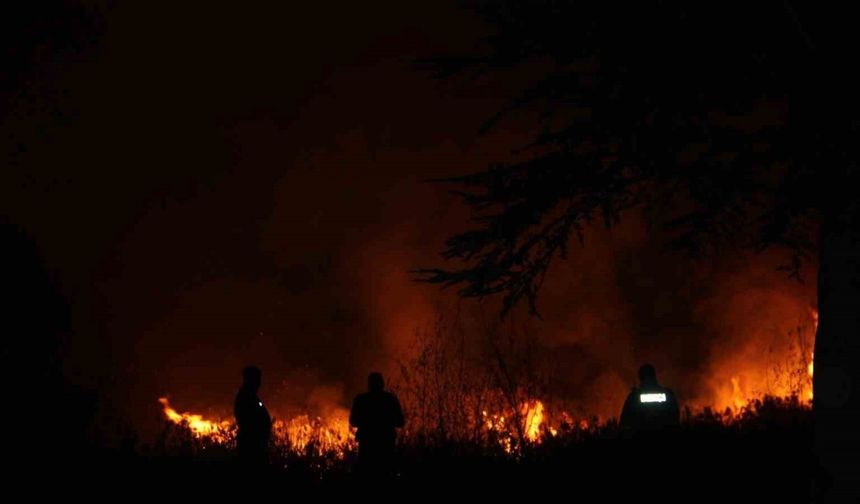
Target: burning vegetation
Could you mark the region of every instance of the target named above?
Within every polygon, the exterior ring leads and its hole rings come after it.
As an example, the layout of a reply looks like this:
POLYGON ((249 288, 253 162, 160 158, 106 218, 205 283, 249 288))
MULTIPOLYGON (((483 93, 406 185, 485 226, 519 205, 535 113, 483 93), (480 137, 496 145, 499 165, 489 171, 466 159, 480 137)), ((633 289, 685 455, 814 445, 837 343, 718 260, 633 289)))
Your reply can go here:
MULTIPOLYGON (((340 409, 325 418, 303 414, 287 420, 275 420, 272 427, 276 443, 298 453, 304 453, 311 451, 318 455, 334 454, 340 457, 355 446, 354 434, 348 424, 348 411, 340 409)), ((205 419, 199 414, 177 412, 170 404, 168 399, 163 397, 158 399, 162 406, 164 415, 167 420, 189 430, 194 437, 218 444, 232 446, 235 441, 236 426, 234 421, 221 419, 205 419)))
MULTIPOLYGON (((503 351, 496 347, 496 355, 502 365, 489 374, 462 366, 444 350, 449 341, 431 337, 421 339, 421 351, 403 370, 396 388, 404 404, 408 420, 401 437, 409 442, 434 443, 455 441, 475 443, 510 455, 520 454, 525 447, 539 445, 549 440, 574 437, 616 424, 613 417, 575 415, 540 382, 539 373, 523 377, 517 367, 502 356, 503 351)), ((685 422, 707 419, 726 425, 758 413, 763 405, 773 401, 801 409, 809 409, 812 399, 813 355, 812 342, 817 326, 817 312, 810 310, 811 324, 793 331, 778 358, 766 353, 758 359, 751 358, 720 361, 714 368, 715 376, 723 377, 721 382, 715 379, 705 384, 709 392, 683 402, 685 422), (744 366, 732 370, 730 362, 745 362, 744 366)), ((349 411, 341 406, 329 406, 319 415, 304 413, 273 421, 274 444, 291 453, 344 459, 356 446, 354 431, 349 425, 349 411)), ((165 397, 159 399, 166 420, 187 430, 195 439, 228 447, 234 444, 235 425, 232 420, 208 418, 196 413, 178 412, 165 397)), ((528 354, 528 350, 515 345, 507 350, 517 355, 528 354)))

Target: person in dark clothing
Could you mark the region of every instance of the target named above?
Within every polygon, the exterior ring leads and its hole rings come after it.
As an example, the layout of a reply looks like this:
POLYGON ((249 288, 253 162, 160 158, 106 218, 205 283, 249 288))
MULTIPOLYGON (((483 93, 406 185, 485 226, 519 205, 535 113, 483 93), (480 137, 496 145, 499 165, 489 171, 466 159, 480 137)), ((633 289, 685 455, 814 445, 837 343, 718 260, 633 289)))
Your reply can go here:
POLYGON ((638 434, 670 431, 679 426, 680 412, 678 403, 672 390, 662 386, 658 383, 654 366, 645 363, 639 370, 640 386, 632 389, 624 404, 620 420, 622 428, 629 433, 638 434))
POLYGON ((270 415, 258 396, 258 391, 261 385, 261 370, 254 366, 247 366, 243 371, 243 383, 236 397, 234 411, 238 428, 237 439, 237 449, 240 461, 247 466, 260 466, 266 463, 272 423, 270 415))
POLYGON ((383 475, 391 470, 395 451, 396 429, 404 426, 404 419, 400 403, 397 397, 393 394, 384 390, 384 381, 381 373, 374 372, 368 376, 368 392, 360 394, 354 399, 350 415, 350 425, 357 428, 356 436, 359 446, 359 465, 365 472, 383 475))

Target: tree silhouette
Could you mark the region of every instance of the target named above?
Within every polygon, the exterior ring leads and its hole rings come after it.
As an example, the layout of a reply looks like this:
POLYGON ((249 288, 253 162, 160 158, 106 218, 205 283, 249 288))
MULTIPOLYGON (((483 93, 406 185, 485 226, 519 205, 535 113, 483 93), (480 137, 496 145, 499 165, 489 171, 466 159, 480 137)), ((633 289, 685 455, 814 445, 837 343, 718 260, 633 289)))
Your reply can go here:
POLYGON ((815 346, 815 403, 818 456, 833 478, 831 492, 856 491, 859 394, 849 392, 857 388, 860 365, 860 287, 858 215, 858 83, 851 70, 850 13, 807 7, 802 11, 787 3, 737 6, 635 2, 629 4, 501 1, 473 5, 494 28, 483 53, 425 60, 441 79, 479 76, 483 79, 529 78, 530 84, 485 126, 485 130, 519 109, 539 113, 539 132, 514 161, 448 180, 471 208, 477 227, 448 238, 443 257, 460 260, 463 267, 419 269, 421 280, 459 288, 461 297, 503 296, 503 313, 522 300, 537 314, 537 295, 553 259, 564 257, 572 235, 582 240, 584 228, 596 219, 612 226, 624 212, 637 208, 658 220, 677 246, 696 255, 726 243, 757 249, 779 245, 789 252, 786 269, 795 276, 806 261, 817 259, 820 323, 815 346))

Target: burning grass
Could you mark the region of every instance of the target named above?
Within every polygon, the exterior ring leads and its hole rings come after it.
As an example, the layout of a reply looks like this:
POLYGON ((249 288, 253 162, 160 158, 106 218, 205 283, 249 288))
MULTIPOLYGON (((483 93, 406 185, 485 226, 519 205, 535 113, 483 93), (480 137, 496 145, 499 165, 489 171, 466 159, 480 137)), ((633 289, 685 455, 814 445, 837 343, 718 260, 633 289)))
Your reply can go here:
MULTIPOLYGON (((767 396, 750 402, 738 411, 684 411, 681 431, 655 447, 622 437, 615 419, 600 421, 559 421, 551 430, 546 420, 540 424, 535 440, 516 445, 516 429, 485 425, 484 435, 470 440, 430 438, 406 431, 399 441, 398 476, 395 483, 407 491, 432 492, 442 480, 448 488, 479 490, 484 495, 505 495, 529 488, 531 493, 596 490, 609 493, 628 490, 653 478, 692 500, 703 492, 715 495, 797 499, 804 491, 814 470, 810 453, 812 424, 809 405, 797 397, 782 398, 767 396), (505 439, 520 449, 507 450, 505 439)), ((352 439, 331 450, 325 424, 298 419, 304 433, 311 433, 297 443, 287 434, 277 435, 273 445, 269 477, 277 487, 330 489, 352 484, 356 452, 352 439)), ((200 475, 206 488, 211 488, 213 477, 234 475, 232 429, 227 429, 227 439, 194 432, 188 423, 167 422, 165 441, 151 459, 147 471, 163 472, 169 476, 200 475)))
MULTIPOLYGON (((521 482, 523 488, 565 488, 574 477, 578 485, 602 489, 651 484, 651 478, 669 486, 689 486, 694 494, 724 495, 734 499, 754 487, 761 497, 792 500, 805 494, 815 469, 811 452, 812 346, 815 324, 799 327, 781 347, 751 346, 714 365, 700 395, 683 402, 681 431, 661 446, 646 446, 624 438, 613 416, 585 415, 554 394, 536 361, 542 359, 527 340, 496 340, 480 367, 471 364, 461 342, 441 333, 424 335, 414 359, 403 363, 403 374, 393 382, 407 414, 407 422, 399 437, 399 481, 414 488, 434 488, 440 480, 506 494, 501 482, 521 482)), ((303 413, 275 420, 271 467, 275 476, 306 485, 336 485, 350 480, 357 450, 354 435, 348 424, 348 411, 338 404, 327 404, 318 415, 303 413)), ((153 453, 156 460, 186 459, 189 468, 204 462, 232 471, 235 430, 233 421, 178 410, 165 398, 161 399, 166 431, 153 453)))
MULTIPOLYGON (((598 438, 611 438, 618 435, 618 426, 615 417, 602 422, 597 416, 590 419, 575 419, 564 411, 553 420, 541 400, 530 400, 522 404, 518 411, 490 413, 484 409, 474 438, 462 440, 450 437, 445 441, 406 429, 400 434, 401 445, 427 447, 436 444, 457 444, 470 447, 475 452, 517 458, 544 445, 553 446, 576 443, 598 438)), ((274 420, 272 449, 283 457, 303 457, 339 461, 346 460, 353 456, 357 447, 353 430, 348 424, 348 416, 325 418, 300 415, 288 420, 274 420)), ((696 410, 686 406, 682 416, 682 427, 687 430, 707 429, 738 432, 757 426, 762 428, 784 423, 802 424, 807 422, 811 412, 810 402, 804 398, 793 395, 788 397, 766 396, 750 400, 739 408, 726 408, 722 410, 707 408, 696 410)), ((234 448, 236 428, 230 420, 208 420, 197 414, 179 413, 171 407, 166 397, 161 399, 169 436, 185 445, 187 449, 198 452, 217 448, 230 451, 234 448)))
MULTIPOLYGON (((575 415, 554 397, 531 361, 520 357, 533 354, 532 341, 518 342, 511 340, 508 348, 493 347, 497 365, 489 369, 469 367, 452 356, 464 353, 451 351, 450 342, 442 330, 433 335, 419 338, 420 350, 414 360, 406 364, 397 388, 407 415, 407 423, 400 436, 402 443, 425 446, 458 444, 479 447, 482 451, 516 458, 545 443, 564 443, 614 429, 615 419, 610 417, 575 415)), ((699 397, 687 402, 682 417, 684 425, 717 426, 730 430, 771 416, 768 412, 785 410, 804 414, 811 408, 814 369, 811 338, 817 328, 817 312, 810 310, 811 326, 800 326, 786 339, 791 343, 779 349, 781 358, 774 366, 770 360, 750 358, 738 367, 732 367, 731 362, 720 362, 716 379, 709 383, 711 403, 699 397)), ((356 448, 354 433, 348 422, 349 411, 338 405, 328 403, 319 415, 301 413, 286 419, 275 419, 273 425, 274 449, 288 455, 345 460, 356 448)), ((231 419, 206 418, 201 414, 177 411, 165 397, 159 399, 165 419, 203 447, 233 448, 236 427, 231 419)))

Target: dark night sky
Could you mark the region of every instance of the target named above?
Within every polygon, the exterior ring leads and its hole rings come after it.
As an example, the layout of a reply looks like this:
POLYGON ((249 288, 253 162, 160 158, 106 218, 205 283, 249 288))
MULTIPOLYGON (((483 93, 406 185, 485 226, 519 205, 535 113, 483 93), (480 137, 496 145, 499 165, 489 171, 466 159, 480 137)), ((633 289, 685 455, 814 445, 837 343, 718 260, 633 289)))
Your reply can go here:
MULTIPOLYGON (((355 392, 369 366, 389 366, 403 351, 409 334, 431 316, 435 302, 453 303, 449 294, 409 282, 408 269, 437 261, 446 234, 462 227, 466 212, 444 189, 424 182, 428 178, 467 172, 504 157, 527 138, 529 130, 509 123, 484 138, 476 136, 481 123, 502 105, 516 83, 484 81, 461 86, 434 81, 411 65, 415 57, 471 50, 487 27, 451 2, 339 3, 335 6, 288 2, 269 7, 149 2, 32 7, 5 17, 8 73, 3 83, 1 214, 32 236, 72 309, 72 328, 65 345, 67 376, 84 386, 100 389, 114 407, 141 417, 163 392, 190 408, 227 407, 242 364, 258 362, 271 382, 313 379, 355 392)), ((584 348, 591 364, 619 370, 608 380, 628 379, 640 358, 651 356, 661 365, 682 354, 689 372, 702 371, 716 330, 737 331, 716 299, 726 299, 729 306, 769 306, 781 314, 811 303, 811 286, 782 285, 769 257, 751 262, 741 256, 691 267, 673 256, 634 219, 610 233, 596 229, 548 287, 542 331, 550 345, 584 348), (660 331, 659 353, 648 335, 660 331)), ((570 359, 584 359, 581 348, 570 359)))

